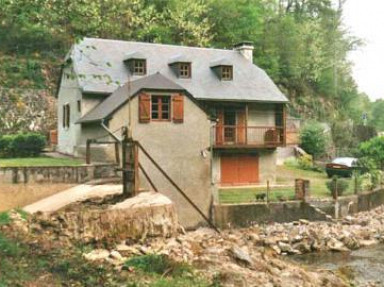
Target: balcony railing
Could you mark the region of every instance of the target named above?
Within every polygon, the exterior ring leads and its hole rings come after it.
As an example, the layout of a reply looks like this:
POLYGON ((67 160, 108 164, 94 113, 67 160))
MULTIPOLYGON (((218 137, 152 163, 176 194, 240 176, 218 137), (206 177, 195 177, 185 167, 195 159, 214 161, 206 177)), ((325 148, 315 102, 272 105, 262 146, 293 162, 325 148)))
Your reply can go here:
POLYGON ((258 126, 249 126, 217 125, 214 129, 215 146, 218 147, 274 147, 283 146, 285 143, 285 133, 283 127, 269 126, 260 127, 258 126))

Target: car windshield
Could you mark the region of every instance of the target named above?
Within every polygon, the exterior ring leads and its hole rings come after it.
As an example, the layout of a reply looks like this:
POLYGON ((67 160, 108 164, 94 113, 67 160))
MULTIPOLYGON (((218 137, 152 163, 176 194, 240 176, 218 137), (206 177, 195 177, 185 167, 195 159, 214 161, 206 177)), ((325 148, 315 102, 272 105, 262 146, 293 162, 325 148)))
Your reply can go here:
POLYGON ((349 167, 356 166, 357 160, 356 158, 344 157, 342 158, 337 158, 332 161, 332 163, 337 164, 344 165, 349 167))

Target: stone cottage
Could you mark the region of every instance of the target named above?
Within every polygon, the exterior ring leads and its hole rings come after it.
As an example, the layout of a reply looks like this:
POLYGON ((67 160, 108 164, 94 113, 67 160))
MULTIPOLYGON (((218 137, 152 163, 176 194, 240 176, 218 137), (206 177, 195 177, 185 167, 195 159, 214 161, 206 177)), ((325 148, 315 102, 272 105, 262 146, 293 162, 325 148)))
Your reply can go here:
MULTIPOLYGON (((286 144, 286 109, 287 99, 263 70, 253 64, 253 46, 249 43, 241 43, 230 50, 179 46, 100 39, 86 38, 73 46, 65 61, 58 96, 58 151, 79 156, 84 155, 86 140, 109 136, 104 127, 116 132, 125 125, 131 128, 133 139, 139 141, 162 167, 185 191, 208 216, 213 203, 217 201, 218 189, 223 186, 253 185, 276 181, 276 148, 286 144)), ((160 190, 176 202, 182 223, 186 226, 194 226, 203 221, 190 206, 154 168, 145 158, 139 157, 140 161, 160 190)), ((97 161, 113 160, 113 147, 100 145, 92 153, 97 161)), ((141 182, 142 187, 149 187, 143 178, 141 182)))

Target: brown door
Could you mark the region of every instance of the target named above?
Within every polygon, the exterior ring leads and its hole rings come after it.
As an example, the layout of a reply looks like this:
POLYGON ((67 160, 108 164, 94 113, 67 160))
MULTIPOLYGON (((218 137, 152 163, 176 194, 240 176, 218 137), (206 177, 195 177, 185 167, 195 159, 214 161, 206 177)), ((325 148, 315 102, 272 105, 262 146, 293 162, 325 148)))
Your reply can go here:
POLYGON ((258 156, 254 155, 225 155, 221 157, 221 182, 223 185, 250 184, 258 183, 259 179, 259 163, 258 156))

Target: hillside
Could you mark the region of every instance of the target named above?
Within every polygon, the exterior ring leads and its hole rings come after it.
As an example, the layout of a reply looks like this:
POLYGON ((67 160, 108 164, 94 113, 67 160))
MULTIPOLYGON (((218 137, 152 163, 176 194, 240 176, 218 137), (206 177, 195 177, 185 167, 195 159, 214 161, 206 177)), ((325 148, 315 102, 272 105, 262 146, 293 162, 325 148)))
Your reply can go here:
MULTIPOLYGON (((236 43, 247 40, 255 44, 254 62, 266 71, 291 100, 290 109, 291 115, 306 119, 312 118, 331 123, 352 119, 357 125, 361 120, 361 115, 371 109, 367 96, 359 94, 351 73, 351 64, 347 59, 348 52, 358 47, 362 43, 349 34, 342 23, 343 8, 341 0, 338 8, 334 8, 329 0, 287 1, 278 1, 252 0, 237 2, 230 0, 182 1, 144 0, 128 1, 115 0, 91 1, 71 1, 65 4, 53 0, 39 1, 18 0, 7 2, 0 12, 0 86, 2 90, 2 100, 13 103, 14 114, 21 115, 25 112, 25 94, 30 94, 31 90, 45 91, 41 97, 51 101, 55 95, 60 72, 60 66, 71 44, 85 36, 222 48, 231 48, 236 43)), ((13 122, 6 114, 0 108, 0 114, 3 121, 13 122)), ((35 129, 45 131, 55 125, 49 124, 35 129)), ((18 130, 32 129, 29 125, 17 125, 18 130)), ((11 132, 15 129, 0 128, 0 132, 11 132)), ((51 118, 55 119, 54 109, 49 113, 51 118)))

